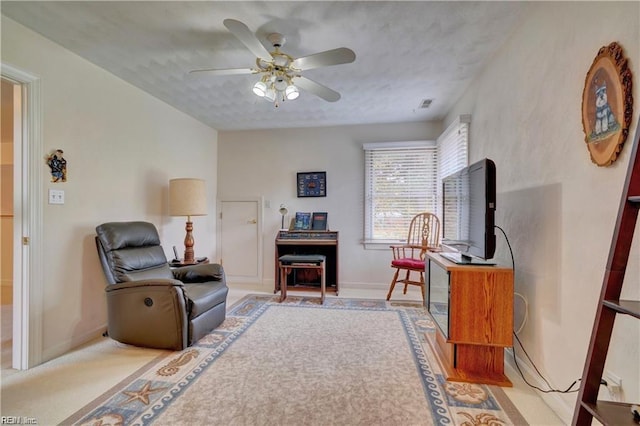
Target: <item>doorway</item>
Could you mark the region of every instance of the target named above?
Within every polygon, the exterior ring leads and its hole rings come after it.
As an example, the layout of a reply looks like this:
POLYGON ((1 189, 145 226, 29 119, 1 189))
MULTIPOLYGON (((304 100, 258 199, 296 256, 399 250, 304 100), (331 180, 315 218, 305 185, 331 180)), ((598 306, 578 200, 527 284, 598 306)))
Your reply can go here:
POLYGON ((13 328, 13 288, 14 282, 13 275, 14 251, 13 247, 14 237, 14 119, 15 94, 19 95, 19 86, 6 79, 2 79, 0 91, 1 97, 1 120, 2 124, 0 146, 0 254, 0 314, 2 327, 0 332, 1 348, 1 369, 12 368, 13 328))
POLYGON ((2 214, 11 212, 12 232, 10 243, 3 244, 3 261, 6 256, 4 250, 9 250, 13 259, 11 263, 11 339, 11 368, 23 370, 40 364, 42 359, 42 327, 44 278, 42 270, 43 236, 42 203, 43 186, 42 175, 42 155, 43 151, 40 78, 30 73, 2 62, 1 71, 2 82, 10 85, 5 87, 12 91, 12 101, 9 107, 12 111, 12 139, 11 143, 2 140, 2 164, 8 172, 9 160, 4 157, 10 143, 12 151, 11 173, 12 181, 7 190, 3 179, 2 214), (12 206, 5 206, 5 192, 11 192, 12 206))
POLYGON ((224 200, 220 202, 219 231, 219 245, 220 261, 224 268, 228 279, 232 283, 262 283, 262 202, 261 198, 242 200, 224 200))

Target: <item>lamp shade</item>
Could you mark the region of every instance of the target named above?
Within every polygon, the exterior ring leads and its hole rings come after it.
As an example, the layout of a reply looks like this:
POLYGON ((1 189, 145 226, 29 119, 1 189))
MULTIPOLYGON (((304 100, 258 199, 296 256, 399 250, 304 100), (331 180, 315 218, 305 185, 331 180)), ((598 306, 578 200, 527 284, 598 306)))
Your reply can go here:
POLYGON ((256 95, 260 97, 264 97, 266 93, 267 89, 267 88, 266 84, 262 81, 258 81, 253 87, 253 91, 256 95))
POLYGON ((269 87, 266 92, 264 98, 266 100, 270 102, 274 102, 276 99, 276 91, 271 87, 269 87))
POLYGON ((292 85, 287 86, 286 90, 285 91, 286 99, 290 100, 294 100, 298 98, 299 96, 299 92, 296 86, 292 85))
POLYGON ((200 216, 207 215, 205 181, 201 179, 189 178, 170 179, 169 186, 169 214, 172 216, 200 216))

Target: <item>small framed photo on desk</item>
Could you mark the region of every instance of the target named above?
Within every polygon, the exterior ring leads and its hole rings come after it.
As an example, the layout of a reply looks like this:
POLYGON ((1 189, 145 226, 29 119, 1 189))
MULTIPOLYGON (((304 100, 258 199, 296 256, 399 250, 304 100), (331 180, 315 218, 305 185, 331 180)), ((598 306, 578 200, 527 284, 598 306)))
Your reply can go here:
POLYGON ((297 174, 297 197, 326 197, 326 172, 301 172, 297 174))
POLYGON ((321 231, 326 231, 327 229, 327 221, 328 213, 326 212, 313 212, 312 214, 312 218, 311 222, 312 224, 311 228, 312 230, 321 231))

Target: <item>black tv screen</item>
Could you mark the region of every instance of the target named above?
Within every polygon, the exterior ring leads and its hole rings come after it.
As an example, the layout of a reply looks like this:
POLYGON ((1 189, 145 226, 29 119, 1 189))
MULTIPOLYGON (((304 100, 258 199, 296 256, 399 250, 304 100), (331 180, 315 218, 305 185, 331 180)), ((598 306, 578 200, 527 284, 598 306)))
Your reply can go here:
POLYGON ((495 253, 496 239, 494 226, 495 222, 496 196, 496 170, 495 163, 489 159, 483 159, 443 179, 443 210, 442 217, 443 241, 444 245, 455 249, 458 253, 442 255, 458 263, 482 263, 487 260, 492 259, 495 253))

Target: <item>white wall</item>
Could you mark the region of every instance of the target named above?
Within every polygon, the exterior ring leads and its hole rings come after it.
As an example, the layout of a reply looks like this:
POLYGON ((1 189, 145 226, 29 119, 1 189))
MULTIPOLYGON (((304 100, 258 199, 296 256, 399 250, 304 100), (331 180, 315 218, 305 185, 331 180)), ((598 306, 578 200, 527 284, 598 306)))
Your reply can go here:
MULTIPOLYGON (((451 122, 458 113, 472 113, 470 157, 471 161, 486 157, 495 159, 498 173, 498 192, 496 224, 504 228, 514 249, 516 266, 516 291, 524 295, 529 302, 529 318, 519 337, 537 366, 554 387, 563 389, 581 376, 594 318, 630 152, 630 143, 623 149, 620 159, 608 168, 598 167, 590 161, 581 125, 581 103, 586 74, 600 48, 616 40, 623 46, 633 72, 635 108, 629 141, 636 130, 640 95, 640 7, 638 2, 546 2, 530 4, 530 12, 507 44, 470 88, 444 121, 451 122)), ((619 315, 607 367, 623 379, 624 400, 640 401, 640 323, 619 315)), ((623 296, 640 300, 639 250, 636 236, 623 296)), ((570 420, 576 395, 548 396, 565 419, 570 420)), ((510 263, 505 240, 498 233, 499 257, 510 263)), ((520 323, 524 310, 518 300, 516 322, 520 323)), ((605 390, 600 397, 609 398, 605 390)))
POLYGON ((288 218, 297 211, 328 211, 328 228, 339 232, 339 285, 345 287, 365 287, 370 286, 388 288, 392 276, 390 266, 391 250, 365 250, 361 242, 363 237, 364 163, 363 143, 387 141, 434 140, 442 130, 439 123, 428 123, 384 124, 367 126, 345 126, 341 127, 250 131, 223 131, 219 132, 218 169, 218 199, 262 196, 271 206, 264 210, 263 243, 263 290, 273 289, 274 273, 274 240, 281 223, 280 204, 285 204, 289 211, 288 218), (304 171, 327 171, 327 197, 311 198, 296 198, 296 173, 304 171))
POLYGON ((210 216, 194 218, 197 256, 215 256, 215 221, 217 132, 9 19, 2 16, 2 62, 39 76, 42 84, 44 153, 42 163, 45 194, 51 188, 65 190, 65 205, 44 205, 44 274, 46 282, 42 283, 44 304, 42 331, 43 337, 43 361, 52 358, 101 333, 106 325, 105 282, 94 244, 95 226, 105 221, 144 220, 152 222, 158 227, 165 250, 169 255, 172 245, 183 246, 185 218, 168 218, 167 199, 169 179, 176 177, 194 177, 206 179, 210 216), (68 179, 66 183, 51 183, 45 157, 56 148, 63 149, 68 163, 68 179))

